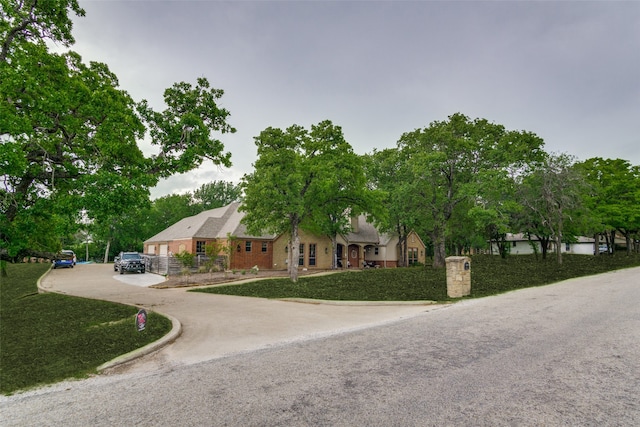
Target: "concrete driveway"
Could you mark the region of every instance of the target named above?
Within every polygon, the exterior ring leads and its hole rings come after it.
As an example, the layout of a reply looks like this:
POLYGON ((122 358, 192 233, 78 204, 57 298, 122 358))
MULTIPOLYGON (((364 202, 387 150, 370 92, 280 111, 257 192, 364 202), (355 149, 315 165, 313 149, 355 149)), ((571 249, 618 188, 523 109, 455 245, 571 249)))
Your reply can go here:
POLYGON ((174 332, 152 352, 148 349, 120 358, 104 367, 106 373, 147 372, 201 362, 233 354, 250 351, 296 341, 315 338, 392 322, 444 307, 440 305, 420 305, 412 304, 382 305, 315 304, 188 292, 184 288, 156 289, 147 287, 165 280, 160 275, 131 273, 123 275, 114 272, 112 265, 98 264, 77 265, 74 269, 52 270, 40 281, 40 288, 46 291, 127 304, 164 314, 174 319, 174 332))

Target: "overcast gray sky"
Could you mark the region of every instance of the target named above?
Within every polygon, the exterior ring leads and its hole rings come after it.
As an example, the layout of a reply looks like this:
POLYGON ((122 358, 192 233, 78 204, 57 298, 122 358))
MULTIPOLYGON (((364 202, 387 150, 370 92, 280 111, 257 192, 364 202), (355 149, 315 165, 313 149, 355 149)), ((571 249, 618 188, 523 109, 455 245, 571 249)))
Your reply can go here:
POLYGON ((591 157, 622 158, 640 166, 640 1, 612 2, 538 2, 332 1, 157 1, 79 0, 88 16, 74 20, 75 49, 86 60, 104 61, 119 78, 121 86, 137 100, 146 99, 157 109, 163 109, 162 91, 179 80, 194 83, 197 77, 206 76, 213 87, 225 90, 221 104, 231 112, 230 122, 239 132, 219 137, 232 154, 233 168, 221 169, 208 163, 195 172, 170 178, 152 191, 152 197, 193 190, 213 180, 238 181, 256 159, 254 137, 269 126, 285 128, 293 124, 309 127, 327 118, 342 127, 347 140, 359 155, 394 146, 401 135, 458 112, 504 125, 507 129, 532 131, 544 139, 546 151, 571 153, 581 160, 591 157))

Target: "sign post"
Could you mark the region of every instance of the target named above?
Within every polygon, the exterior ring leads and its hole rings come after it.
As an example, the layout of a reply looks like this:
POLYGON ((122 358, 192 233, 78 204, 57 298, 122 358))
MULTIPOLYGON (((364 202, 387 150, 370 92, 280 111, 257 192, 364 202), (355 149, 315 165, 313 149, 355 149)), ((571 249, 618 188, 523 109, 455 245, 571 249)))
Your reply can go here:
POLYGON ((136 327, 138 332, 140 332, 144 330, 146 326, 147 320, 147 314, 146 310, 142 309, 140 309, 137 314, 136 317, 136 327))

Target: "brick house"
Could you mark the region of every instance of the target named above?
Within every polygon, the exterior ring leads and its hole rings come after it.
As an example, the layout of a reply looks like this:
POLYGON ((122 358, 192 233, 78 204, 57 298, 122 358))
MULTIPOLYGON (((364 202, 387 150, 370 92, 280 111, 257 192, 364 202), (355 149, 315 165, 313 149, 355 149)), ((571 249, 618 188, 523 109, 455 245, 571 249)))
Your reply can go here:
MULTIPOLYGON (((245 213, 239 211, 240 203, 236 202, 223 207, 202 212, 196 215, 182 219, 144 242, 144 254, 157 257, 168 257, 184 251, 201 256, 205 256, 205 245, 215 241, 230 248, 230 258, 228 269, 249 269, 256 265, 261 269, 286 270, 290 239, 288 234, 255 236, 248 233, 244 224, 240 223, 245 213)), ((343 268, 380 267, 397 267, 400 254, 397 236, 379 233, 372 224, 367 223, 365 215, 352 218, 352 232, 337 237, 337 247, 338 265, 343 268)), ((331 240, 328 236, 318 236, 301 230, 299 268, 323 270, 331 268, 332 255, 331 240)), ((416 233, 412 232, 408 238, 408 258, 405 263, 425 262, 425 245, 416 233)))

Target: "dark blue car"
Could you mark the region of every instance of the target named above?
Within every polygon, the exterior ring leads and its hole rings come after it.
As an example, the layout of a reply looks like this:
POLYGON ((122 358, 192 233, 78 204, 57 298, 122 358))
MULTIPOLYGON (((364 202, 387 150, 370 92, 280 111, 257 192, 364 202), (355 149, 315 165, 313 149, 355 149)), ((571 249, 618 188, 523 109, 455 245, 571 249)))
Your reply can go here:
POLYGON ((70 250, 62 250, 60 254, 54 259, 53 264, 53 269, 67 267, 73 268, 76 264, 76 257, 74 252, 70 250))

